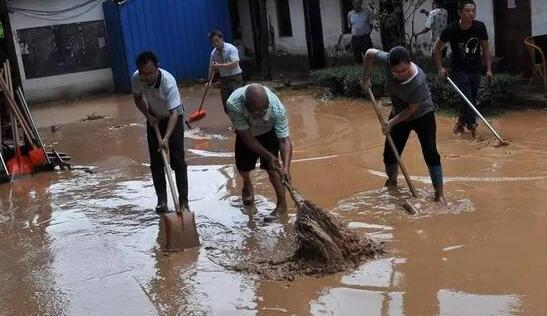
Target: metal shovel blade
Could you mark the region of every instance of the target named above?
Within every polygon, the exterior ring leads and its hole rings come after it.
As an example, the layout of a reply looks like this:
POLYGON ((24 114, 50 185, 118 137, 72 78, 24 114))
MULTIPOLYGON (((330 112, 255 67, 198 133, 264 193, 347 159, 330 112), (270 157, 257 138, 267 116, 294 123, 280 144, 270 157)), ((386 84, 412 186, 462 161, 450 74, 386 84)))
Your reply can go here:
POLYGON ((193 212, 173 212, 162 215, 166 231, 166 251, 180 251, 185 249, 198 247, 200 244, 195 222, 195 217, 193 212))

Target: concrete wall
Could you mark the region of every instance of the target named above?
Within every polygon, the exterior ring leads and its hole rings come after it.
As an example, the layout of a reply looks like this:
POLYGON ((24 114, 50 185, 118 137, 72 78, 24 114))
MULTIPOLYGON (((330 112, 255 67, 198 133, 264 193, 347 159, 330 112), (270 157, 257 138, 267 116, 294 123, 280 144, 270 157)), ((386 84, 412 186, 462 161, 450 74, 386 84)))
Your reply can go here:
MULTIPOLYGON (((98 2, 96 6, 88 12, 84 13, 90 6, 61 15, 49 17, 56 19, 73 16, 84 12, 81 16, 62 21, 52 21, 32 18, 16 13, 11 13, 10 18, 18 62, 27 99, 31 102, 36 102, 77 97, 97 92, 102 92, 113 91, 113 85, 112 72, 110 68, 101 69, 75 73, 31 79, 26 79, 21 56, 21 50, 17 36, 17 30, 36 27, 100 20, 104 20, 102 5, 98 2)), ((53 10, 64 9, 83 2, 79 0, 19 0, 9 2, 10 6, 42 10, 53 10)))
POLYGON ((543 0, 531 0, 531 4, 532 22, 531 20, 532 28, 532 36, 543 35, 547 34, 547 1, 543 0))
MULTIPOLYGON (((275 47, 271 51, 277 55, 307 55, 307 50, 303 2, 302 0, 289 0, 289 6, 291 18, 292 33, 292 37, 280 37, 278 28, 276 0, 267 0, 267 12, 269 23, 273 27, 275 47)), ((341 4, 339 0, 320 0, 320 6, 322 21, 324 44, 328 55, 330 51, 329 48, 337 44, 339 36, 343 33, 342 22, 342 16, 346 14, 341 12, 341 4)), ((249 4, 248 0, 239 0, 238 4, 242 31, 242 38, 239 42, 244 46, 251 50, 253 49, 252 29, 249 8, 249 4)), ((373 31, 372 36, 374 46, 381 47, 380 35, 377 31, 373 31)), ((351 35, 346 33, 343 38, 342 44, 349 43, 351 35)))

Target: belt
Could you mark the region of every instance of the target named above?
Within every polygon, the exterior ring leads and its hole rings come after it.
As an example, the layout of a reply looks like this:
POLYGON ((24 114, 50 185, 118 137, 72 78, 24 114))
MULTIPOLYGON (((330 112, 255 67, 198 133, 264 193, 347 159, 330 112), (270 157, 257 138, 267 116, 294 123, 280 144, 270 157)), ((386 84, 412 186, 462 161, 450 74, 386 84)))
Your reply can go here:
POLYGON ((224 79, 228 79, 233 78, 239 76, 243 75, 241 74, 243 73, 238 73, 238 74, 226 76, 222 77, 222 76, 219 78, 224 79))

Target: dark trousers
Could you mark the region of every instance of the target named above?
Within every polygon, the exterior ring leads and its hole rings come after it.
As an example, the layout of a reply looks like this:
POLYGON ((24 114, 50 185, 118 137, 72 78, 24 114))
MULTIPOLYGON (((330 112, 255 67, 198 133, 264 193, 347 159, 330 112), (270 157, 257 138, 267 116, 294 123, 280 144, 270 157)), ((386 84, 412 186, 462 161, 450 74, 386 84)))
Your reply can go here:
POLYGON ((371 39, 370 34, 366 34, 368 35, 356 36, 352 36, 351 41, 351 45, 354 57, 355 62, 359 64, 362 64, 363 60, 363 56, 369 48, 372 48, 372 43, 371 39))
POLYGON ((226 102, 230 95, 237 89, 243 86, 243 79, 242 74, 237 74, 239 75, 235 75, 226 77, 221 77, 220 81, 221 85, 221 92, 222 102, 224 109, 225 113, 227 113, 226 102))
MULTIPOLYGON (((428 167, 433 167, 440 166, 440 156, 436 147, 436 124, 434 112, 432 111, 416 119, 399 123, 393 127, 390 134, 400 156, 401 155, 412 130, 416 131, 422 150, 423 156, 428 167)), ((384 163, 388 166, 397 164, 397 161, 386 138, 384 149, 384 163)), ((390 119, 394 116, 392 111, 390 119)))
MULTIPOLYGON (((179 203, 183 205, 188 202, 188 186, 187 165, 185 160, 184 143, 184 117, 180 115, 176 126, 169 140, 169 154, 171 167, 175 174, 177 188, 179 195, 179 203)), ((158 142, 154 128, 148 125, 147 132, 147 136, 150 158, 150 164, 154 186, 158 199, 166 201, 167 197, 166 182, 164 170, 164 166, 161 154, 158 150, 158 142)), ((164 136, 167 128, 168 119, 159 120, 160 135, 164 136)))
MULTIPOLYGON (((473 73, 462 71, 457 71, 452 74, 452 78, 455 83, 458 87, 469 100, 476 107, 478 107, 477 100, 481 80, 480 73, 473 73)), ((469 129, 476 128, 477 122, 476 114, 466 102, 462 100, 460 104, 458 123, 461 127, 466 127, 469 129)))

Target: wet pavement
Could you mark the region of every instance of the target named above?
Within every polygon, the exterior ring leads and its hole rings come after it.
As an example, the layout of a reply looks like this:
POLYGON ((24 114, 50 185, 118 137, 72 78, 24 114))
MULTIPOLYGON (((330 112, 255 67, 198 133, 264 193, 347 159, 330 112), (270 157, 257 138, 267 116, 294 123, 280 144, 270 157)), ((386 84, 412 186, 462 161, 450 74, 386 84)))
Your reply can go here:
MULTIPOLYGON (((71 155, 73 164, 96 167, 91 174, 80 171, 47 172, 0 186, 0 315, 414 315, 542 315, 547 308, 547 245, 547 167, 547 111, 510 112, 492 123, 511 145, 494 148, 487 130, 481 129, 483 141, 472 142, 469 135, 455 136, 450 133, 452 118, 438 117, 438 145, 444 168, 448 207, 440 207, 431 201, 432 189, 417 139, 413 134, 402 158, 415 182, 421 197, 409 200, 421 211, 412 217, 397 204, 398 196, 409 197, 403 178, 399 180, 399 194, 383 190, 382 138, 374 112, 367 103, 344 100, 317 102, 305 91, 282 93, 282 98, 288 110, 294 147, 292 174, 295 187, 307 198, 340 216, 355 232, 386 242, 387 255, 367 262, 357 269, 320 278, 303 277, 291 282, 261 280, 260 276, 228 270, 226 264, 277 250, 290 235, 295 209, 288 220, 266 225, 260 220, 274 208, 274 194, 264 172, 254 172, 256 209, 243 208, 240 196, 241 182, 233 165, 233 135, 221 107, 217 90, 206 98, 207 115, 185 138, 188 154, 191 209, 195 212, 202 245, 199 249, 167 254, 161 248, 160 219, 152 210, 156 202, 148 166, 144 119, 135 109, 130 96, 110 96, 36 107, 33 111, 46 143, 71 155), (82 122, 90 113, 106 116, 100 120, 82 122)), ((199 104, 199 87, 182 89, 189 113, 199 104)))

